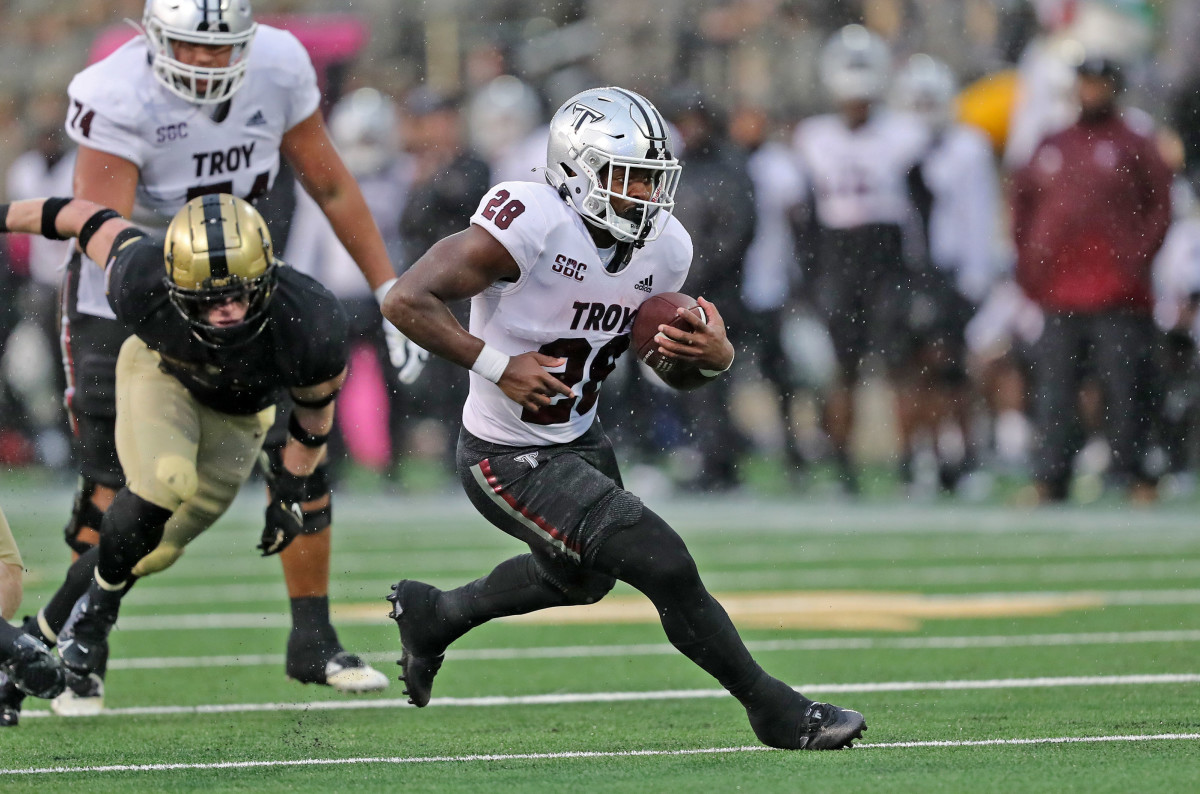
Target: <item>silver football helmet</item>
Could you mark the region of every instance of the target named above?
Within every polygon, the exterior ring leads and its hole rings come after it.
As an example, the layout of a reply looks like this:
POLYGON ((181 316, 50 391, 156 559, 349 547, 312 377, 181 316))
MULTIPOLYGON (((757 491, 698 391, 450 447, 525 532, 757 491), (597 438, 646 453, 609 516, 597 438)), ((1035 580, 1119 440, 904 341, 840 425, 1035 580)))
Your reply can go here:
POLYGON ((243 83, 247 67, 249 51, 257 26, 252 17, 250 0, 147 0, 142 23, 150 51, 152 69, 157 81, 173 93, 190 102, 198 104, 215 104, 230 99, 243 83), (184 63, 175 57, 174 42, 232 47, 229 63, 225 66, 201 67, 184 63))
POLYGON ((340 99, 332 109, 329 120, 330 134, 347 168, 357 177, 375 175, 395 158, 399 150, 396 107, 393 101, 373 88, 361 88, 340 99))
POLYGON ((674 205, 681 168, 671 149, 670 131, 661 113, 646 98, 618 86, 584 90, 565 102, 550 120, 546 178, 586 221, 610 232, 618 241, 638 246, 658 238, 674 205), (615 168, 651 171, 653 189, 648 200, 627 195, 625 182, 615 184, 611 177, 615 168), (613 196, 635 204, 621 215, 616 212, 611 203, 613 196))
POLYGON ((834 102, 873 101, 881 99, 887 90, 891 68, 891 55, 889 47, 880 37, 861 25, 851 24, 842 28, 833 35, 822 50, 819 63, 819 73, 822 84, 834 102))
POLYGON ((957 85, 954 73, 947 64, 926 54, 920 53, 910 57, 898 75, 894 87, 892 99, 896 107, 914 114, 932 128, 939 129, 949 124, 954 118, 954 101, 957 85))

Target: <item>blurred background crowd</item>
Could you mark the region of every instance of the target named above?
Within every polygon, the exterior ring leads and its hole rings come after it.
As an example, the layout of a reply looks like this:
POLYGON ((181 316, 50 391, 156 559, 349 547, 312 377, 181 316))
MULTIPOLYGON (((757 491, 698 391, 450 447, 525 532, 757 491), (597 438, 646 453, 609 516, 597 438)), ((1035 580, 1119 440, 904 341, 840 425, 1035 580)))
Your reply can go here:
MULTIPOLYGON (((306 46, 317 68, 331 134, 368 200, 399 273, 442 236, 462 229, 491 183, 542 178, 548 115, 575 92, 594 85, 621 84, 650 97, 671 121, 684 170, 676 214, 694 237, 696 256, 686 290, 718 304, 739 354, 731 376, 698 393, 671 394, 629 360, 605 383, 601 417, 642 490, 719 492, 748 488, 777 492, 985 499, 1000 491, 1024 501, 1182 498, 1192 494, 1200 454, 1197 346, 1200 282, 1200 0, 472 0, 253 0, 257 20, 292 30, 306 46)), ((285 260, 320 279, 345 301, 355 331, 350 380, 339 401, 338 470, 345 482, 395 487, 448 483, 466 373, 436 360, 413 386, 397 385, 382 350, 375 299, 311 200, 283 174, 262 208, 285 260)), ((122 18, 141 19, 140 0, 0 0, 0 162, 7 199, 71 193, 72 153, 63 129, 69 79, 136 33, 122 18)), ((64 416, 56 316, 64 244, 6 236, 0 255, 0 473, 22 467, 71 472, 70 429, 64 416)))

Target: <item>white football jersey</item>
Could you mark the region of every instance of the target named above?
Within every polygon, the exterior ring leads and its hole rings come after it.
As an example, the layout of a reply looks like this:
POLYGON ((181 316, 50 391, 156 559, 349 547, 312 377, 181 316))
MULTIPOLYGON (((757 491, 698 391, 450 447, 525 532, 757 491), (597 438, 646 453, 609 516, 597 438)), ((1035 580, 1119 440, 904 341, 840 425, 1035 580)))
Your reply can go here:
MULTIPOLYGON (((166 228, 174 214, 191 198, 209 192, 227 192, 253 201, 268 192, 280 167, 280 144, 284 133, 317 111, 320 99, 315 71, 303 46, 291 33, 260 24, 250 50, 245 82, 231 100, 227 114, 219 121, 213 120, 214 107, 192 104, 161 87, 152 73, 145 38, 135 38, 104 59, 77 74, 68 86, 69 102, 66 131, 79 144, 126 159, 140 170, 132 221, 149 228, 166 228)), ((102 270, 84 263, 80 277, 78 307, 81 312, 113 318, 105 296, 102 270)))
POLYGON ((633 318, 641 304, 653 294, 681 290, 693 257, 691 239, 677 219, 667 216, 661 237, 635 252, 625 268, 614 274, 607 270, 582 218, 551 186, 526 182, 503 182, 490 189, 470 221, 490 233, 506 248, 521 269, 516 282, 498 282, 472 298, 469 331, 503 353, 513 355, 534 351, 566 359, 566 365, 551 371, 574 391, 575 397, 557 396, 553 403, 535 412, 524 409, 505 395, 497 385, 472 372, 463 417, 465 429, 483 440, 511 446, 539 446, 569 442, 579 437, 593 424, 601 382, 612 372, 617 358, 627 349, 633 318))
POLYGON ((795 238, 791 226, 790 214, 794 206, 804 201, 806 188, 804 176, 786 145, 772 141, 765 143, 748 156, 748 169, 753 183, 756 214, 754 238, 745 252, 741 296, 748 309, 758 312, 781 309, 787 302, 793 282, 797 275, 795 238))
POLYGON ((913 117, 879 108, 861 127, 850 129, 839 114, 820 115, 800 122, 794 136, 794 146, 814 191, 817 221, 826 228, 845 229, 870 224, 905 224, 909 219, 910 203, 906 178, 907 173, 927 145, 927 133, 913 117))
POLYGON ((960 292, 975 302, 982 301, 998 273, 998 263, 1002 255, 997 242, 999 188, 991 145, 982 132, 968 125, 956 124, 949 127, 922 159, 922 176, 934 198, 928 232, 928 247, 933 264, 952 273, 960 292))

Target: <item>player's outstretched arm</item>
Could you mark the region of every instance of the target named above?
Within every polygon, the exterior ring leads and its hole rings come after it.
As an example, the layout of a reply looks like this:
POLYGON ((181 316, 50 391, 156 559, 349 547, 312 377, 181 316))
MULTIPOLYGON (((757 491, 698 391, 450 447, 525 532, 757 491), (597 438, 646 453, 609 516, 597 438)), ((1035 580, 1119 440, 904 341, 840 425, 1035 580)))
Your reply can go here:
POLYGON ((658 334, 655 338, 659 345, 659 351, 692 366, 677 371, 669 378, 663 378, 670 386, 680 389, 692 389, 707 383, 731 367, 736 352, 728 339, 724 322, 715 304, 699 296, 697 301, 706 314, 707 323, 691 311, 679 307, 676 314, 685 319, 690 328, 682 329, 667 325, 660 325, 658 334))
POLYGON ((89 257, 102 266, 107 258, 117 233, 134 225, 123 219, 115 210, 87 200, 60 198, 36 198, 0 205, 0 232, 17 232, 40 235, 49 239, 80 238, 80 243, 89 257))
POLYGON ((439 241, 399 278, 383 300, 383 314, 408 337, 427 350, 493 381, 515 402, 534 410, 549 404, 555 394, 572 395, 571 390, 545 369, 563 365, 564 360, 531 352, 509 357, 490 347, 463 328, 450 311, 448 304, 473 297, 494 283, 519 278, 520 269, 506 248, 490 234, 473 224, 468 229, 439 241))

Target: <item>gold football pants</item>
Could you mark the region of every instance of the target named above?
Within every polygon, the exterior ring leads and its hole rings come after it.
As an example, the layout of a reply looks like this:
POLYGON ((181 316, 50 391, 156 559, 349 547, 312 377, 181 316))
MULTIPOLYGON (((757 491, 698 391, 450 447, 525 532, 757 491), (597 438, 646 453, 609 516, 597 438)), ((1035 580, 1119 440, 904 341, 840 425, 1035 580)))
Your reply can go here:
POLYGON ((252 470, 275 415, 274 405, 251 416, 229 415, 204 406, 174 377, 159 369, 160 357, 134 335, 122 345, 117 365, 116 446, 129 489, 143 499, 173 512, 159 546, 141 560, 132 572, 139 577, 165 569, 178 559, 185 547, 223 514, 252 470))

